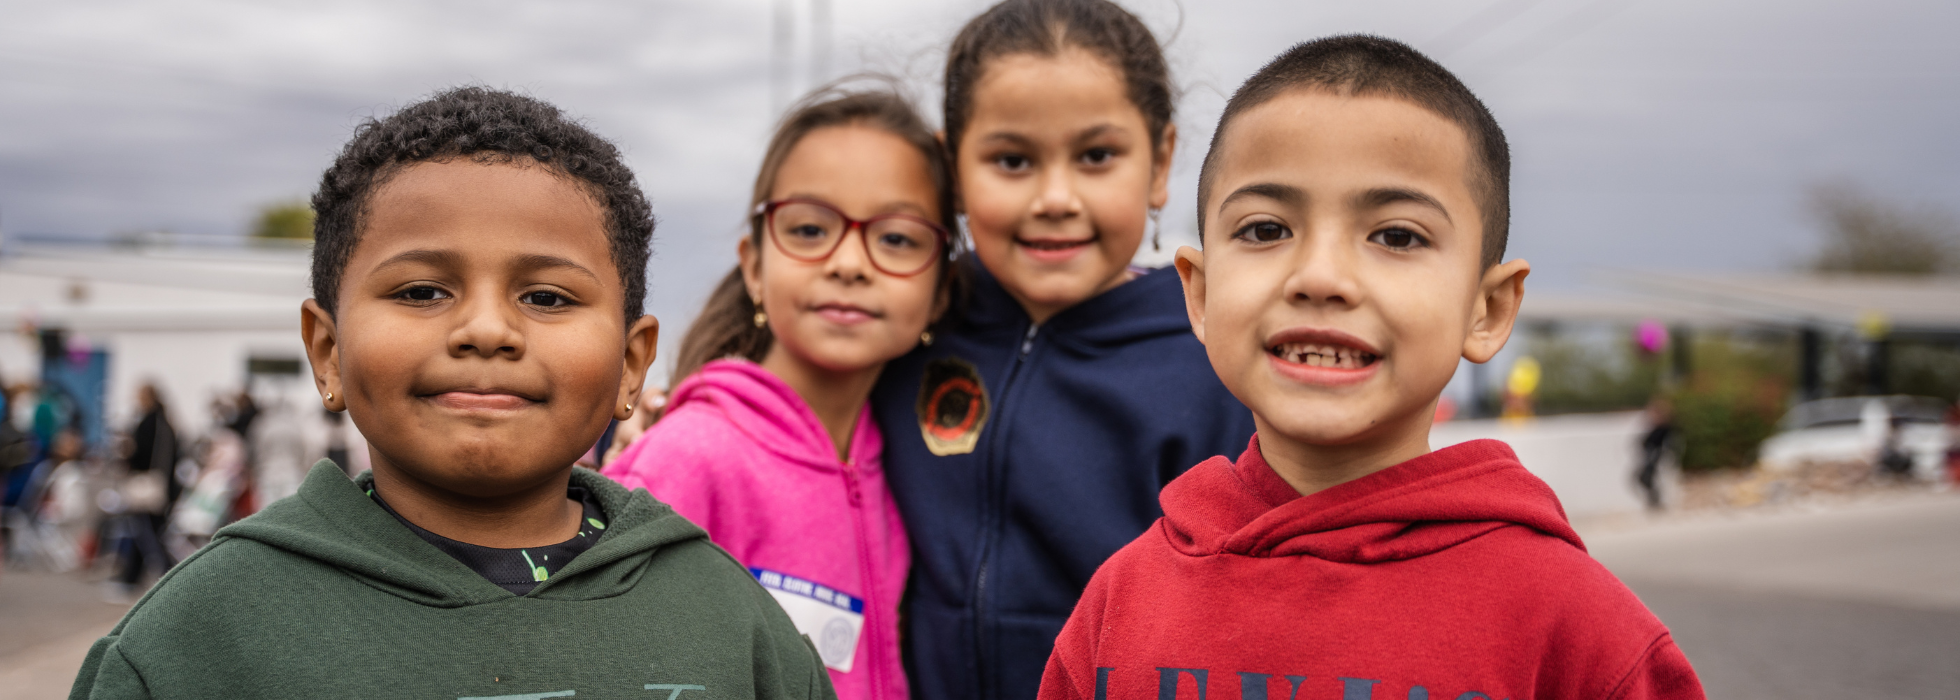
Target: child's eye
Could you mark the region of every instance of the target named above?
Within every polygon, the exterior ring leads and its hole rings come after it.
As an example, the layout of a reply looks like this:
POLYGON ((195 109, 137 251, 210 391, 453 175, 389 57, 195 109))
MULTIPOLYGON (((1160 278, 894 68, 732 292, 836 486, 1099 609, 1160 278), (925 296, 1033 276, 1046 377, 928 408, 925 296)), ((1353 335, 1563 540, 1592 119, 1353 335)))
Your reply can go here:
POLYGON ((786 233, 791 237, 813 241, 821 240, 829 234, 823 227, 812 224, 805 224, 789 228, 786 233))
POLYGON ((563 296, 554 292, 544 291, 527 292, 519 297, 520 302, 525 304, 550 308, 570 305, 571 301, 563 296))
POLYGON ((1086 165, 1097 166, 1105 165, 1112 161, 1116 155, 1113 150, 1106 148, 1093 148, 1084 152, 1081 157, 1081 161, 1086 165))
POLYGON ((898 233, 887 233, 879 237, 878 242, 880 246, 896 250, 907 250, 922 247, 921 243, 912 237, 898 233))
POLYGON ((1426 239, 1420 235, 1406 229, 1398 228, 1391 228, 1373 232, 1367 240, 1396 251, 1405 251, 1420 247, 1425 247, 1429 244, 1426 239))
POLYGON ((1271 243, 1291 237, 1292 232, 1282 224, 1272 221, 1262 221, 1249 224, 1236 231, 1232 237, 1254 243, 1271 243))
POLYGON ((396 294, 397 298, 405 301, 425 303, 437 301, 451 297, 448 293, 434 287, 424 286, 416 286, 396 294))
POLYGON ((994 160, 996 165, 1005 171, 1016 173, 1026 170, 1031 166, 1031 160, 1023 155, 1010 153, 997 156, 994 160))

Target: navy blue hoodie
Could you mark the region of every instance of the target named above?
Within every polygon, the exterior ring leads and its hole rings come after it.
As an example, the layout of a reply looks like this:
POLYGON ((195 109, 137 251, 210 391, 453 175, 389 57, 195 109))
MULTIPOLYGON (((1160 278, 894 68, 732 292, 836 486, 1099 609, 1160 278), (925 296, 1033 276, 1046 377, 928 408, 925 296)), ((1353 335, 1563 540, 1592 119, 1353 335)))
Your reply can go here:
POLYGON ((923 700, 1034 699, 1055 639, 1097 567, 1162 515, 1157 495, 1163 486, 1200 461, 1241 451, 1254 431, 1251 414, 1218 380, 1185 315, 1180 280, 1172 268, 1157 269, 1058 314, 1038 327, 990 274, 973 264, 974 290, 961 309, 937 330, 935 342, 889 364, 873 394, 873 407, 886 441, 885 470, 914 548, 903 637, 914 695, 923 700))

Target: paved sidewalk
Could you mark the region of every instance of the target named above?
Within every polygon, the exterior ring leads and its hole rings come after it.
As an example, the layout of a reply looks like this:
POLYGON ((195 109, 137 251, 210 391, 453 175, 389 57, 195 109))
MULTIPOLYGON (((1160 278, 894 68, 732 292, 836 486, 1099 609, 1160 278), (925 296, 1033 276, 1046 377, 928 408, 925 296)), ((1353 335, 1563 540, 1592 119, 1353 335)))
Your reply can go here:
POLYGON ((81 574, 57 574, 9 570, 0 574, 0 687, 0 700, 64 698, 87 651, 95 640, 108 632, 130 606, 104 602, 101 583, 85 579, 81 574))
POLYGON ((1795 700, 1855 697, 1952 699, 1960 684, 1960 566, 1960 494, 1920 494, 1796 510, 1691 514, 1639 526, 1584 532, 1592 553, 1623 579, 1672 630, 1677 642, 1695 665, 1710 697, 1728 700, 1795 700))

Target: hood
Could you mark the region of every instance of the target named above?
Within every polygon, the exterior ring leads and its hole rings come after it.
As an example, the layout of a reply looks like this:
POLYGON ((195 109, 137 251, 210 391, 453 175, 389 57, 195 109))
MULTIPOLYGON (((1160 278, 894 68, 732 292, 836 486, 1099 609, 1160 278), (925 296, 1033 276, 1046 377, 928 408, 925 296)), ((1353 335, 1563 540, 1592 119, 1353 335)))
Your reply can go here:
POLYGON ((1493 440, 1476 440, 1438 450, 1359 479, 1306 496, 1297 496, 1262 458, 1256 436, 1236 464, 1219 457, 1203 463, 1169 484, 1162 492, 1163 528, 1173 547, 1192 557, 1224 553, 1256 557, 1305 556, 1337 562, 1367 564, 1409 559, 1433 554, 1507 526, 1524 526, 1585 549, 1550 487, 1523 467, 1507 444, 1493 440))
MULTIPOLYGON (((381 590, 424 605, 451 608, 510 600, 513 596, 414 534, 367 496, 373 480, 369 471, 350 481, 331 460, 315 463, 298 493, 216 533, 213 546, 226 539, 251 540, 331 565, 381 590)), ((582 600, 619 596, 631 589, 658 548, 707 537, 702 530, 642 492, 632 492, 589 470, 574 468, 571 483, 594 492, 608 517, 608 527, 594 545, 532 591, 528 598, 582 600)))
MULTIPOLYGON (((816 414, 795 390, 766 369, 741 358, 712 361, 677 385, 670 398, 669 412, 691 403, 707 404, 723 413, 739 431, 776 457, 819 469, 836 470, 841 468, 832 439, 816 414)), ((858 469, 877 469, 883 445, 867 401, 853 430, 850 460, 858 469)))
MULTIPOLYGON (((1072 351, 1093 355, 1106 348, 1117 347, 1160 336, 1192 333, 1184 304, 1182 283, 1173 267, 1140 270, 1138 277, 1058 313, 1042 326, 1041 335, 1072 351)), ((971 294, 963 311, 963 322, 977 331, 1019 335, 1024 332, 1031 319, 991 273, 976 262, 969 262, 965 273, 971 284, 971 294)))

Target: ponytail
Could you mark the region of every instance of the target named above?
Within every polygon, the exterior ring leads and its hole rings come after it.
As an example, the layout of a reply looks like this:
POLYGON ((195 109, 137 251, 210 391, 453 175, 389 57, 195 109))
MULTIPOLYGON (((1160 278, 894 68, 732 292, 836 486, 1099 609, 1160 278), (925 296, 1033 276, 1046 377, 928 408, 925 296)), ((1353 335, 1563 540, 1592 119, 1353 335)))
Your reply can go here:
POLYGON ((773 334, 766 324, 759 327, 752 321, 758 310, 748 295, 741 270, 737 267, 729 272, 714 289, 697 319, 688 329, 682 340, 669 390, 678 386, 680 381, 698 371, 708 362, 729 357, 738 357, 759 363, 773 343, 773 334))

